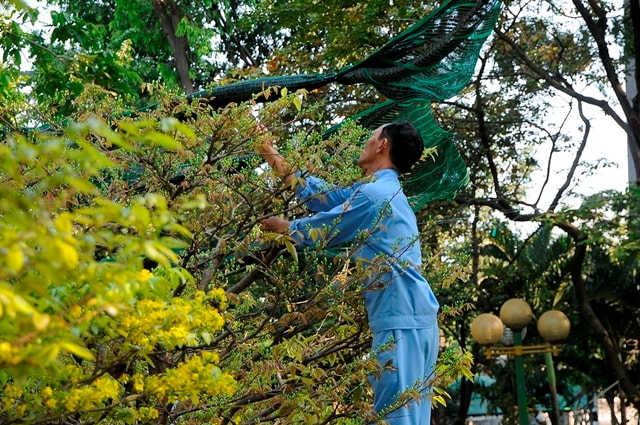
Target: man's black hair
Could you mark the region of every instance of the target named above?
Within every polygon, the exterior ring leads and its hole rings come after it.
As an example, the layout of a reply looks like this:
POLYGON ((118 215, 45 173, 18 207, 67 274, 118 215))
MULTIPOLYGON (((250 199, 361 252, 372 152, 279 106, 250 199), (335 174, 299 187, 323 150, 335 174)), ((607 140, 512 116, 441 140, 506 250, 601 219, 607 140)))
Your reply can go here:
POLYGON ((423 138, 419 132, 412 124, 405 120, 390 123, 384 126, 380 134, 381 138, 388 138, 390 142, 390 158, 394 165, 397 167, 401 174, 409 171, 414 164, 421 158, 424 148, 423 138))

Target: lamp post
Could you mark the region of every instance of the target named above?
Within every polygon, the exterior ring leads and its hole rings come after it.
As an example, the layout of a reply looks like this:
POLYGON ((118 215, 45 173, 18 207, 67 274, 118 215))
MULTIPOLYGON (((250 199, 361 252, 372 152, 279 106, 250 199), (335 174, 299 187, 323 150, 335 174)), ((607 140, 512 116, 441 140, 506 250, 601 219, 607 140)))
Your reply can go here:
POLYGON ((548 343, 539 345, 530 345, 526 346, 522 345, 523 331, 533 318, 532 310, 526 301, 518 298, 507 300, 500 308, 499 318, 492 313, 484 313, 477 316, 471 324, 471 333, 474 340, 485 346, 484 352, 487 357, 506 355, 510 358, 514 358, 515 367, 518 414, 520 425, 528 425, 527 402, 525 383, 523 354, 544 354, 547 368, 547 372, 554 405, 554 413, 558 410, 555 388, 555 373, 553 365, 552 354, 557 354, 562 350, 558 342, 566 338, 570 329, 570 323, 565 314, 557 310, 551 310, 541 315, 537 322, 537 327, 541 337, 548 343), (505 326, 513 331, 513 346, 494 346, 504 334, 505 326))

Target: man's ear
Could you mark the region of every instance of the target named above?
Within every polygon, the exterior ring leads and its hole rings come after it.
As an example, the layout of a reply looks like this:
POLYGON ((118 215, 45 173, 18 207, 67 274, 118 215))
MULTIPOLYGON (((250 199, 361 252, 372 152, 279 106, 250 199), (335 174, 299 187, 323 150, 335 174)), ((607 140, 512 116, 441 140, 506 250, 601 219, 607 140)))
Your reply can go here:
POLYGON ((384 150, 389 148, 389 142, 388 138, 384 137, 379 139, 380 141, 377 151, 380 152, 384 150))

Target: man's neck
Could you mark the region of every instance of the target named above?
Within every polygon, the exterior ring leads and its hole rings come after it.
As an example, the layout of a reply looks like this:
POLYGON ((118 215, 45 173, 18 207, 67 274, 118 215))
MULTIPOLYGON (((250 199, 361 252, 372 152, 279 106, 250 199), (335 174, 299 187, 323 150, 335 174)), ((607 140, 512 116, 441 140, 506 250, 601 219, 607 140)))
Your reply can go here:
POLYGON ((374 167, 370 167, 364 170, 363 171, 363 177, 371 176, 380 171, 390 169, 398 171, 397 168, 392 165, 388 165, 386 166, 374 167))

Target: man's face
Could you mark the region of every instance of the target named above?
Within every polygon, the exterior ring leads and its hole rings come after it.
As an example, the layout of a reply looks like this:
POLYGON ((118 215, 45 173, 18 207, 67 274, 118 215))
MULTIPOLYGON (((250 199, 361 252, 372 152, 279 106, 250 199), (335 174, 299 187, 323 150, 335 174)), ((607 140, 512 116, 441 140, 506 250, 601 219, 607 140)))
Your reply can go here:
POLYGON ((367 168, 376 160, 377 156, 377 152, 381 142, 380 135, 384 126, 381 126, 375 130, 371 136, 367 141, 361 153, 357 163, 366 173, 367 168))

